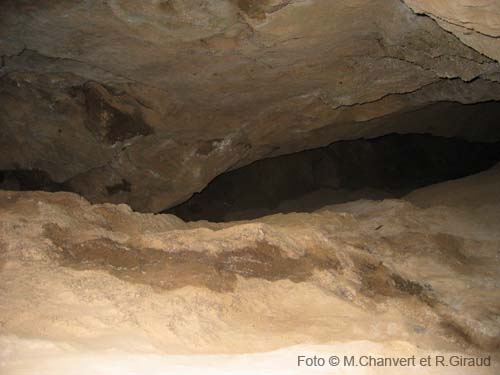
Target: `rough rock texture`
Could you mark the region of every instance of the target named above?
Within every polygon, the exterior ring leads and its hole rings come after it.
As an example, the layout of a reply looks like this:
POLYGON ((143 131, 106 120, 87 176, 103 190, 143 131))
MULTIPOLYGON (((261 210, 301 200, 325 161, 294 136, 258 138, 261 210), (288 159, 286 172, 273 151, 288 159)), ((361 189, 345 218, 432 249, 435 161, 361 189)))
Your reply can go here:
POLYGON ((459 1, 453 0, 403 0, 416 12, 430 16, 437 21, 440 26, 456 35, 463 42, 489 57, 500 61, 500 2, 493 0, 463 0, 459 1))
MULTIPOLYGON (((36 170, 48 173, 51 179, 95 202, 125 202, 140 211, 160 211, 186 199, 219 174, 262 158, 326 145, 336 140, 378 136, 390 132, 428 132, 479 140, 500 139, 497 117, 500 94, 500 64, 467 46, 428 17, 419 16, 400 0, 154 0, 62 1, 7 0, 0 3, 0 170, 36 170), (457 105, 490 102, 486 107, 457 105), (410 114, 411 120, 401 123, 410 114)), ((496 21, 473 14, 474 28, 482 32, 495 32, 496 21)))
MULTIPOLYGON (((481 368, 475 373, 498 374, 498 351, 500 347, 500 305, 499 284, 500 208, 497 195, 500 178, 499 164, 492 170, 457 181, 441 184, 412 193, 409 197, 417 206, 403 200, 363 201, 328 207, 311 214, 273 215, 253 221, 218 224, 206 222, 185 223, 173 216, 134 213, 125 205, 94 205, 72 193, 0 192, 0 334, 3 374, 17 374, 34 365, 44 375, 42 363, 52 360, 53 350, 61 352, 58 358, 85 352, 89 347, 102 353, 111 348, 125 348, 133 353, 225 353, 266 351, 298 344, 337 345, 341 342, 352 343, 351 350, 358 350, 355 341, 377 342, 387 350, 397 340, 399 353, 426 355, 434 351, 471 356, 492 355, 493 367, 481 368), (436 200, 444 189, 446 196, 445 205, 434 205, 436 200), (33 364, 33 358, 44 357, 43 361, 33 364), (448 194, 451 183, 456 194, 448 194)), ((429 370, 438 373, 470 373, 470 367, 429 370)), ((78 372, 95 362, 77 367, 78 372)))

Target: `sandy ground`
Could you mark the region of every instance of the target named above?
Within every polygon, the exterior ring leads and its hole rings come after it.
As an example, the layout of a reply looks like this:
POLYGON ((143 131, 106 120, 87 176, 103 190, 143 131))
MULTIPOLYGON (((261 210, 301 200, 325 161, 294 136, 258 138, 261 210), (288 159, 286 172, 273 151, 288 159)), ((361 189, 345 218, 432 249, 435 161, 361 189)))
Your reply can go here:
POLYGON ((326 207, 313 213, 274 215, 255 220, 219 224, 205 222, 185 223, 173 216, 133 213, 126 205, 93 205, 70 193, 0 192, 0 374, 313 374, 317 373, 374 374, 380 373, 499 374, 500 322, 500 202, 498 196, 500 177, 499 167, 475 176, 430 187, 410 194, 406 200, 361 201, 326 207), (297 366, 297 355, 336 356, 428 357, 444 356, 448 367, 297 366), (448 358, 454 355, 464 358, 490 358, 490 366, 474 366, 469 362, 453 366, 448 358))

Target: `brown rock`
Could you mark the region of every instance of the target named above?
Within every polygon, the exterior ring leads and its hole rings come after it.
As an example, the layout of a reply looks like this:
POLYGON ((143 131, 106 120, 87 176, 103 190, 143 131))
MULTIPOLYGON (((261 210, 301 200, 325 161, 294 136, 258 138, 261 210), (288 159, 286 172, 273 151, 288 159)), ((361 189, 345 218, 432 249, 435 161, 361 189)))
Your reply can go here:
MULTIPOLYGON (((323 146, 337 140, 379 136, 391 132, 427 131, 436 134, 491 141, 500 139, 489 124, 466 122, 467 106, 450 107, 449 102, 467 104, 500 100, 500 67, 493 54, 489 58, 462 43, 428 17, 419 16, 399 0, 315 1, 176 1, 88 1, 83 4, 64 1, 7 1, 1 1, 0 142, 0 170, 38 170, 47 173, 51 179, 95 202, 126 202, 137 210, 158 212, 186 200, 219 174, 267 157, 323 146), (428 113, 438 113, 429 117, 444 119, 427 126, 428 113), (458 113, 452 121, 439 113, 458 113), (396 121, 410 115, 412 122, 396 121)), ((485 17, 481 6, 471 12, 445 1, 454 18, 471 23, 477 32, 496 32, 494 18, 485 17)), ((430 8, 429 13, 449 10, 436 2, 418 2, 430 8)))

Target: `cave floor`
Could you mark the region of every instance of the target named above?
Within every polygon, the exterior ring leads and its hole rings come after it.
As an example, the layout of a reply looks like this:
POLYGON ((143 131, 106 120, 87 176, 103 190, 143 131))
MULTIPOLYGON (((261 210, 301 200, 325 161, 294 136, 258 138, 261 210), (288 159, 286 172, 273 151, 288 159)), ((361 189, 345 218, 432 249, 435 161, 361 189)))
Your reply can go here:
POLYGON ((499 165, 483 173, 418 189, 401 199, 363 200, 324 207, 312 213, 276 214, 253 220, 216 223, 205 221, 185 222, 172 215, 138 214, 125 205, 93 204, 72 193, 21 192, 0 191, 0 374, 163 374, 167 373, 240 374, 385 373, 500 374, 500 202, 498 198, 500 171, 499 165), (491 358, 491 366, 401 367, 328 366, 312 368, 298 365, 298 355, 336 356, 433 357, 491 358))

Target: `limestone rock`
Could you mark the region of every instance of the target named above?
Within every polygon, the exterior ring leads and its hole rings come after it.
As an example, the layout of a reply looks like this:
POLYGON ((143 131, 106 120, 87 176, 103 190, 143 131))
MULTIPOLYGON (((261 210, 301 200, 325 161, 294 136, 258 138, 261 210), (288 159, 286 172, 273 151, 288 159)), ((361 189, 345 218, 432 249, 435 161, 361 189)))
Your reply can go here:
MULTIPOLYGON (((427 208, 421 208, 403 200, 361 201, 332 206, 307 214, 274 215, 251 221, 219 224, 206 222, 185 223, 174 216, 135 213, 126 205, 94 205, 72 193, 0 192, 0 341, 6 349, 1 366, 14 366, 18 340, 31 338, 59 343, 61 350, 79 354, 85 347, 114 348, 119 347, 142 353, 155 349, 163 354, 261 352, 303 343, 332 345, 359 340, 387 343, 396 340, 410 348, 447 351, 479 356, 492 355, 492 363, 498 363, 500 328, 497 317, 500 313, 499 282, 500 209, 497 198, 500 167, 453 183, 458 194, 439 205, 435 204, 436 197, 448 183, 411 194, 410 199, 427 208), (464 199, 473 200, 478 191, 490 191, 477 199, 475 206, 459 204, 464 199)), ((47 346, 39 344, 29 348, 37 359, 47 346)))
POLYGON ((487 56, 500 62, 500 4, 498 1, 480 0, 465 0, 460 1, 446 0, 403 0, 417 12, 421 14, 425 14, 433 18, 440 26, 456 35, 461 41, 487 56))
MULTIPOLYGON (((500 139, 499 130, 491 131, 494 117, 472 124, 463 120, 469 107, 457 105, 500 101, 500 66, 492 53, 489 58, 462 43, 430 18, 419 16, 400 0, 272 0, 207 0, 199 1, 161 0, 58 1, 7 0, 0 3, 0 56, 0 170, 34 170, 47 173, 54 182, 95 202, 129 203, 136 210, 158 212, 183 201, 206 186, 215 176, 262 158, 326 145, 337 140, 376 136, 393 132, 424 132, 490 141, 500 139), (459 121, 428 121, 430 113, 455 113, 459 121), (409 113, 411 118, 406 125, 397 121, 409 113)), ((483 22, 482 13, 472 13, 473 27, 480 32, 496 32, 495 19, 483 22)), ((453 14, 463 15, 456 6, 453 14)))

